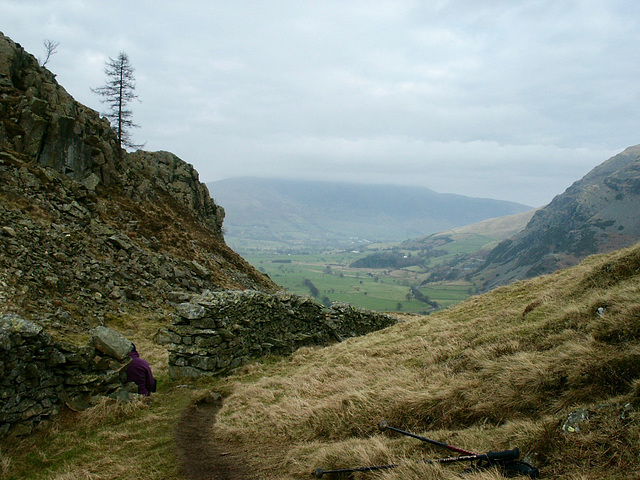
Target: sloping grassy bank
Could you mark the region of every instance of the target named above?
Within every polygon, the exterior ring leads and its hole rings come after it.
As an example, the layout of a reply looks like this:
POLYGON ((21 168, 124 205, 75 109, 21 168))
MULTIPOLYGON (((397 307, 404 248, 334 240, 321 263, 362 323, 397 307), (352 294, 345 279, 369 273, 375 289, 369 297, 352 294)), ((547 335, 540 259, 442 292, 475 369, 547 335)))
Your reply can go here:
POLYGON ((149 402, 137 401, 128 404, 104 403, 80 413, 66 412, 54 419, 52 423, 31 436, 12 440, 4 439, 0 445, 0 479, 53 479, 60 480, 178 478, 178 470, 173 442, 173 425, 180 412, 189 405, 191 397, 186 391, 162 393, 162 399, 149 402))
MULTIPOLYGON (((578 267, 541 278, 504 287, 432 316, 406 316, 403 322, 386 330, 324 348, 302 349, 286 359, 271 358, 245 367, 231 378, 213 381, 188 382, 189 388, 167 380, 159 364, 162 390, 147 403, 126 406, 106 405, 72 417, 72 422, 56 421, 52 428, 34 437, 0 444, 0 467, 3 478, 149 478, 180 478, 171 434, 181 411, 211 388, 226 396, 215 429, 216 438, 246 451, 245 466, 255 479, 311 479, 313 470, 401 462, 407 465, 377 474, 359 474, 361 478, 411 479, 458 478, 462 466, 435 467, 415 462, 418 458, 448 457, 448 453, 395 434, 378 432, 377 423, 384 418, 392 425, 475 451, 501 450, 518 446, 527 460, 541 468, 543 478, 582 479, 636 479, 640 443, 640 245, 605 256, 592 257, 578 267), (563 431, 563 425, 573 412, 586 419, 563 431)), ((499 478, 493 471, 464 478, 499 478)), ((161 363, 162 353, 147 345, 161 363)))
MULTIPOLYGON (((233 390, 219 414, 218 426, 229 435, 242 440, 255 454, 252 460, 260 478, 302 478, 319 466, 325 469, 394 462, 403 457, 443 454, 417 445, 417 441, 378 433, 376 425, 383 417, 392 424, 477 451, 500 450, 517 446, 550 478, 637 478, 634 466, 640 452, 640 416, 636 404, 640 380, 640 247, 590 259, 578 267, 528 282, 521 282, 469 300, 449 310, 427 317, 408 317, 403 324, 321 350, 300 350, 290 359, 271 365, 254 365, 233 380, 233 390), (570 414, 582 409, 590 419, 578 426, 579 432, 564 432, 562 426, 570 414)), ((390 478, 422 478, 424 466, 415 474, 401 468, 385 473, 390 478)), ((442 475, 457 475, 457 470, 447 467, 442 475)))
POLYGON ((151 339, 162 322, 155 318, 146 317, 142 313, 111 318, 110 326, 117 329, 133 340, 141 354, 150 362, 159 384, 159 391, 151 397, 126 404, 105 401, 83 412, 75 412, 65 408, 62 414, 47 422, 43 422, 35 433, 29 437, 7 438, 0 440, 0 480, 32 479, 79 480, 109 479, 128 480, 162 480, 183 478, 178 464, 174 430, 180 416, 188 407, 214 389, 224 393, 224 385, 218 386, 215 381, 173 380, 169 378, 167 364, 168 354, 165 348, 157 345, 151 339))

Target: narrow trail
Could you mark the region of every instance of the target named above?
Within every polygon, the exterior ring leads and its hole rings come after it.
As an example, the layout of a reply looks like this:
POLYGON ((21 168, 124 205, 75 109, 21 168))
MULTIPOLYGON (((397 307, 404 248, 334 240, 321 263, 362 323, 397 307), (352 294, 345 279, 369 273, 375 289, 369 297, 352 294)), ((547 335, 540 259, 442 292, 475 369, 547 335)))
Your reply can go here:
POLYGON ((221 400, 206 398, 196 403, 183 412, 175 428, 174 436, 178 452, 178 457, 184 476, 190 480, 244 480, 250 478, 242 457, 246 454, 241 447, 221 440, 220 436, 216 435, 215 424, 216 414, 221 406, 221 400))

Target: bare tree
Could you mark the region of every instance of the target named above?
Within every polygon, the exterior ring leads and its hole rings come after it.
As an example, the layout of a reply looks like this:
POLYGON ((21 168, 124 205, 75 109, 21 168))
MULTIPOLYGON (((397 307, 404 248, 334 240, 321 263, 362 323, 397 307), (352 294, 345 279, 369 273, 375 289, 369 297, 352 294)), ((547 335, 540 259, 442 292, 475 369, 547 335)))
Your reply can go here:
POLYGON ((53 54, 57 53, 57 48, 60 43, 47 39, 42 42, 45 48, 45 52, 46 56, 44 60, 38 59, 41 67, 45 67, 53 54))
POLYGON ((126 107, 130 102, 139 97, 134 93, 135 85, 134 70, 126 53, 120 52, 116 60, 109 58, 104 71, 107 76, 107 82, 102 86, 91 90, 102 97, 102 102, 108 105, 110 110, 104 114, 110 121, 117 134, 118 144, 121 154, 123 148, 137 149, 144 145, 133 144, 131 137, 131 129, 140 126, 132 122, 132 111, 126 107))

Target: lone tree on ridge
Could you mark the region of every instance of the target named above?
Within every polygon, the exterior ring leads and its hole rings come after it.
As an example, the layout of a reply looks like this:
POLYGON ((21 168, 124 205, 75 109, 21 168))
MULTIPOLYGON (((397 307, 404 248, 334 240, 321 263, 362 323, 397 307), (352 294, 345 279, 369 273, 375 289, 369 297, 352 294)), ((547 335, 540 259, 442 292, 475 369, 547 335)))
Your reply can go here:
POLYGON ((120 52, 116 60, 109 58, 104 71, 107 76, 107 80, 104 86, 90 89, 95 93, 103 97, 101 101, 109 106, 110 110, 104 114, 110 121, 116 132, 121 156, 123 148, 137 149, 143 145, 133 144, 131 137, 131 129, 140 126, 132 122, 132 111, 126 107, 131 101, 139 97, 135 94, 135 79, 133 74, 134 70, 125 52, 120 52))
POLYGON ((45 48, 46 57, 42 60, 38 59, 41 67, 45 67, 53 54, 57 53, 57 48, 61 43, 47 39, 42 42, 45 48))

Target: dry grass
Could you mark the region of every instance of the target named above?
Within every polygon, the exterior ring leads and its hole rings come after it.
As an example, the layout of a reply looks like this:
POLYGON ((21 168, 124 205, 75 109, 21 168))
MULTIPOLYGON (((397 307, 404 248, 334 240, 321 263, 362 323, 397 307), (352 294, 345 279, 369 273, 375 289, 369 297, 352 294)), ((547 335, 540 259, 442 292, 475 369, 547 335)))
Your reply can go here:
MULTIPOLYGON (((542 278, 505 287, 430 317, 407 317, 403 324, 324 349, 304 349, 277 365, 253 365, 233 379, 233 390, 219 415, 219 426, 266 454, 255 461, 261 478, 299 478, 321 465, 324 469, 383 462, 403 456, 411 445, 419 453, 423 447, 414 440, 397 442, 375 431, 381 417, 393 424, 478 451, 518 447, 554 478, 634 478, 630 463, 640 452, 636 413, 622 414, 620 405, 636 403, 640 380, 640 248, 636 247, 605 257, 592 257, 582 266, 542 278), (567 435, 560 428, 570 412, 583 407, 593 413, 580 434, 567 435), (276 460, 267 445, 278 445, 284 457, 276 460), (284 468, 273 474, 275 464, 284 468)), ((389 478, 421 478, 422 473, 389 473, 389 478)))
MULTIPOLYGON (((303 348, 287 359, 270 358, 244 367, 237 375, 224 380, 201 382, 197 388, 179 388, 165 378, 165 353, 150 340, 153 327, 132 319, 121 326, 149 354, 164 386, 149 405, 143 402, 122 406, 103 403, 88 413, 74 417, 73 424, 57 421, 48 432, 0 449, 0 467, 4 478, 146 478, 179 478, 171 432, 181 410, 211 388, 227 394, 218 416, 218 437, 240 442, 250 454, 246 465, 256 478, 288 480, 310 478, 317 467, 328 469, 402 462, 402 467, 377 473, 356 474, 355 478, 412 479, 457 478, 463 466, 434 466, 421 463, 419 459, 445 456, 449 453, 396 434, 378 432, 377 423, 383 418, 398 427, 478 452, 519 447, 525 457, 541 469, 543 478, 579 480, 638 478, 635 469, 640 450, 640 246, 604 256, 592 257, 576 268, 499 289, 429 317, 408 316, 397 326, 326 348, 303 348), (561 428, 571 412, 584 410, 588 417, 575 433, 567 433, 561 428)), ((464 477, 485 480, 501 478, 491 471, 464 477)))
POLYGON ((122 404, 107 400, 81 413, 67 411, 32 436, 23 438, 18 441, 4 441, 0 450, 0 479, 49 479, 53 480, 82 479, 156 479, 161 480, 181 478, 177 463, 173 432, 177 418, 184 409, 204 393, 196 387, 184 388, 164 381, 164 391, 153 398, 122 404))

